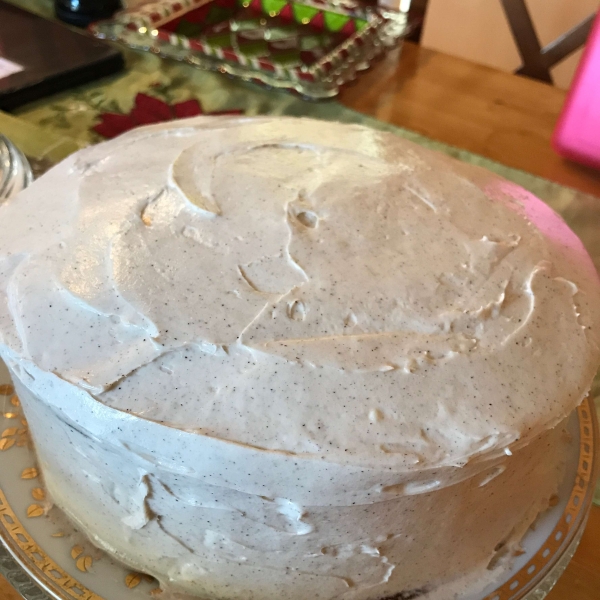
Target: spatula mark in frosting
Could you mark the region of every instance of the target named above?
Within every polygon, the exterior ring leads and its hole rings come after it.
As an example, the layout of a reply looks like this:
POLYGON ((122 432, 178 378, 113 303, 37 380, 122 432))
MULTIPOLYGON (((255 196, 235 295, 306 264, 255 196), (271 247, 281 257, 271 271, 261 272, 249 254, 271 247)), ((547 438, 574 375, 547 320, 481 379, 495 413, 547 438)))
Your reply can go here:
POLYGON ((298 300, 294 300, 288 304, 287 310, 287 314, 289 318, 295 321, 304 321, 305 320, 308 309, 303 302, 298 300))
POLYGON ((290 290, 305 283, 308 279, 305 273, 285 251, 275 256, 265 256, 253 262, 238 266, 240 273, 244 279, 253 289, 259 293, 270 295, 276 294, 281 295, 287 294, 290 290))
POLYGON ((435 213, 437 213, 438 209, 437 206, 426 191, 422 189, 420 190, 416 190, 414 185, 411 187, 406 187, 407 191, 408 191, 415 197, 421 201, 424 205, 435 213))
POLYGON ((161 204, 161 200, 163 200, 168 193, 168 189, 162 188, 155 194, 151 195, 141 212, 140 217, 145 226, 151 227, 156 217, 160 216, 161 204))
POLYGON ((318 226, 319 219, 316 213, 309 210, 298 212, 295 218, 306 227, 312 229, 318 226))
POLYGON ((169 184, 181 193, 182 197, 190 202, 206 214, 206 216, 217 216, 222 214, 221 209, 207 189, 201 189, 205 186, 199 185, 199 171, 206 169, 206 165, 202 164, 195 160, 196 155, 195 146, 192 145, 182 151, 172 164, 169 170, 169 184))

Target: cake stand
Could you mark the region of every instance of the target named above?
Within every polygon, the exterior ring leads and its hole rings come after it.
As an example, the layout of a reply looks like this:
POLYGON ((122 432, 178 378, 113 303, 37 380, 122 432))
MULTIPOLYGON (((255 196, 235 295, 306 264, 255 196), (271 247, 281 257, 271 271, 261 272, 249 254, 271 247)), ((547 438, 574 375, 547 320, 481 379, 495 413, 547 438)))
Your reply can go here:
MULTIPOLYGON (((66 518, 56 507, 48 509, 25 419, 4 366, 0 361, 0 542, 0 571, 27 600, 150 600, 161 592, 159 583, 150 576, 132 571, 93 546, 66 518)), ((551 589, 573 556, 584 530, 594 493, 594 486, 599 463, 597 418, 593 401, 586 399, 571 416, 568 427, 572 440, 565 476, 553 505, 541 515, 522 541, 524 553, 514 559, 511 569, 479 593, 461 600, 542 600, 551 589)))

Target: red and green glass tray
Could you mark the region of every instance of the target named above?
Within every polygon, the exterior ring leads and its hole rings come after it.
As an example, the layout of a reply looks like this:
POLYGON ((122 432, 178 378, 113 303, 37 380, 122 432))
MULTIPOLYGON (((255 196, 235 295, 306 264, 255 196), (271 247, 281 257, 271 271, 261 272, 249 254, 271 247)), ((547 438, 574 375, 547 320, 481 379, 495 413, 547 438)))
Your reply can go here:
POLYGON ((186 61, 202 68, 218 71, 278 88, 290 89, 312 99, 332 97, 338 93, 340 86, 354 79, 359 71, 366 69, 377 56, 400 43, 409 30, 407 11, 401 9, 392 12, 354 0, 164 0, 121 12, 114 19, 93 24, 91 30, 96 36, 122 42, 132 47, 146 49, 170 58, 186 61))

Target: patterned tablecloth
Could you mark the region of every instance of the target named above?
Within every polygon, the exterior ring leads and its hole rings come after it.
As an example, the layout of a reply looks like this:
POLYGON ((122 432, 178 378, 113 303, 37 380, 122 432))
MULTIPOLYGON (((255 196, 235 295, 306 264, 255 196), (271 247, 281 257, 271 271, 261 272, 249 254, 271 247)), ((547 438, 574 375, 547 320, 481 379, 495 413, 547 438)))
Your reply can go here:
MULTIPOLYGON (((207 112, 240 109, 247 115, 289 115, 364 124, 380 129, 391 131, 425 146, 447 153, 467 162, 483 166, 521 185, 544 200, 560 213, 584 243, 600 272, 600 199, 559 185, 549 181, 424 137, 420 135, 365 116, 347 108, 334 101, 310 102, 284 92, 269 90, 215 73, 202 71, 187 64, 164 60, 152 54, 125 49, 126 69, 119 74, 71 90, 28 105, 10 115, 0 112, 0 131, 12 139, 32 159, 36 170, 41 171, 79 148, 103 140, 92 128, 99 123, 101 113, 129 113, 134 105, 136 95, 141 92, 153 96, 171 104, 192 99, 198 100, 207 112)), ((48 17, 52 15, 52 3, 48 0, 13 0, 21 6, 48 17)), ((597 378, 592 392, 598 401, 600 394, 600 378, 597 378)))

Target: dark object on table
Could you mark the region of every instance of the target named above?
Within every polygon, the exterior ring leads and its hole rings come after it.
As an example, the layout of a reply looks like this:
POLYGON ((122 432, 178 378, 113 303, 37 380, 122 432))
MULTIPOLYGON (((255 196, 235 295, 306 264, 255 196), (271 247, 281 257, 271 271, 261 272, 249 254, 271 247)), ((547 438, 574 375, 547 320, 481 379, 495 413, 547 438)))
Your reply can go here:
POLYGON ((26 103, 107 75, 119 71, 124 65, 122 55, 110 45, 69 29, 63 25, 42 18, 0 0, 0 110, 11 110, 26 103))
POLYGON ((54 5, 57 18, 72 25, 85 28, 91 23, 98 20, 110 18, 114 13, 122 7, 120 0, 55 0, 54 5))

